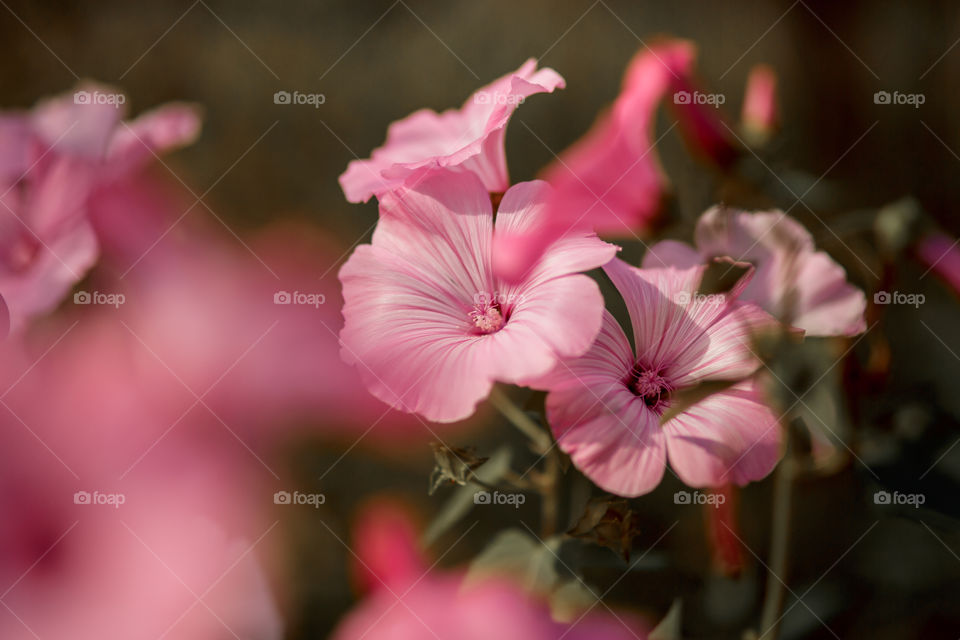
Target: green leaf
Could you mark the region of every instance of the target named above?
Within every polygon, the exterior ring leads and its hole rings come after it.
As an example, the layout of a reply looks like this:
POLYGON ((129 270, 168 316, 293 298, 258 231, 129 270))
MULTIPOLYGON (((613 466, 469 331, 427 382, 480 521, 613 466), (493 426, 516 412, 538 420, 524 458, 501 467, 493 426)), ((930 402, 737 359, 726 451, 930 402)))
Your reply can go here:
POLYGON ((587 611, 594 607, 598 600, 598 596, 581 581, 577 579, 573 579, 562 584, 556 588, 550 598, 550 606, 553 619, 559 622, 568 623, 576 621, 587 611))
POLYGON ((466 577, 466 582, 472 582, 491 575, 505 575, 511 577, 530 592, 543 596, 548 595, 558 583, 557 555, 562 540, 558 537, 553 537, 543 542, 533 538, 525 532, 517 529, 509 529, 498 534, 493 540, 474 560, 471 564, 466 577))
MULTIPOLYGON (((469 483, 464 486, 457 488, 427 528, 422 537, 422 543, 424 547, 430 546, 444 533, 469 513, 474 506, 474 495, 479 489, 474 485, 469 483)), ((511 453, 508 447, 504 446, 496 450, 485 463, 474 472, 477 478, 483 482, 496 485, 510 468, 511 453)))
POLYGON ((666 615, 656 627, 652 630, 648 636, 648 640, 681 640, 681 631, 682 601, 678 597, 672 604, 666 615))

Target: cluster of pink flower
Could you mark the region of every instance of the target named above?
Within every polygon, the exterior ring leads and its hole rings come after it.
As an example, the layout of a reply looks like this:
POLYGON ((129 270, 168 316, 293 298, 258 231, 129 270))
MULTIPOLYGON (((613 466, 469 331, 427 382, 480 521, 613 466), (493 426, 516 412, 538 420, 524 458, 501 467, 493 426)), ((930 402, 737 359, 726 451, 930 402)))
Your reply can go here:
MULTIPOLYGON (((596 237, 649 231, 666 188, 652 140, 657 107, 668 95, 689 141, 714 163, 730 163, 736 151, 715 108, 682 96, 697 94, 692 78, 694 49, 685 41, 667 41, 640 53, 628 69, 621 94, 588 134, 544 172, 544 180, 509 185, 503 135, 512 113, 526 97, 564 87, 564 80, 551 69, 537 69, 533 60, 476 92, 458 111, 419 111, 391 126, 385 144, 367 160, 353 161, 339 180, 349 201, 379 198, 380 216, 371 244, 358 247, 341 271, 345 324, 341 334, 343 359, 356 365, 370 392, 393 407, 442 423, 468 418, 497 381, 547 390, 546 415, 559 445, 580 469, 601 488, 628 498, 648 493, 660 483, 668 459, 679 477, 693 487, 716 487, 731 482, 742 484, 767 476, 782 453, 777 417, 764 400, 756 377, 763 364, 751 344, 758 332, 783 328, 816 336, 849 336, 864 331, 865 294, 847 282, 843 268, 815 246, 811 235, 799 222, 778 211, 752 213, 717 206, 705 212, 696 225, 695 248, 669 239, 650 247, 639 269, 615 257, 619 248, 596 237), (601 266, 625 302, 632 326, 633 344, 608 310, 596 281, 582 273, 601 266), (745 272, 732 288, 705 294, 702 280, 711 263, 745 272), (698 401, 682 401, 696 387, 715 380, 725 383, 698 401)), ((752 80, 746 112, 755 129, 774 118, 772 78, 764 69, 752 80)))

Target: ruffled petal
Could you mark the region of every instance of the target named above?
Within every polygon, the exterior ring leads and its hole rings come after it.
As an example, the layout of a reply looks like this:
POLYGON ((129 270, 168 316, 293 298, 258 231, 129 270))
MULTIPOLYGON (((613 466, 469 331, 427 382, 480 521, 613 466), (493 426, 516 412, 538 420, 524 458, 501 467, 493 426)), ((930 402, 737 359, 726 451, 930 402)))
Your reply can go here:
POLYGON ((750 380, 709 396, 663 424, 671 466, 685 483, 694 487, 716 487, 732 482, 741 485, 764 478, 774 467, 782 455, 781 446, 782 433, 776 417, 763 402, 755 382, 750 380))
POLYGON ((417 170, 425 168, 446 168, 471 172, 478 176, 489 192, 504 192, 509 185, 503 140, 506 127, 512 114, 525 98, 535 93, 550 92, 565 86, 562 77, 550 68, 536 70, 536 61, 530 58, 515 72, 504 76, 474 93, 459 110, 450 110, 439 113, 424 108, 389 126, 386 143, 372 152, 370 159, 352 161, 339 180, 347 199, 352 202, 367 201, 373 195, 380 195, 401 185, 417 170))

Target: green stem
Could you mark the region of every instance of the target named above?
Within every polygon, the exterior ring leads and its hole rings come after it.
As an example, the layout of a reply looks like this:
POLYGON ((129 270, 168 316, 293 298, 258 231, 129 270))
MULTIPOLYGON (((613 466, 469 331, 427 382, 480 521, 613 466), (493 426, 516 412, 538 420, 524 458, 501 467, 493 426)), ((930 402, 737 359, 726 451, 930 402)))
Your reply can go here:
POLYGON ((786 586, 784 583, 788 560, 790 516, 792 499, 793 483, 796 473, 796 462, 791 453, 791 448, 788 443, 788 449, 775 474, 772 517, 771 546, 765 597, 761 617, 760 631, 762 639, 776 640, 779 632, 779 625, 786 586))
POLYGON ((495 388, 490 395, 491 403, 500 411, 503 416, 532 442, 536 452, 544 457, 544 467, 543 472, 531 477, 533 486, 541 496, 541 537, 546 538, 555 534, 558 515, 559 495, 558 497, 561 468, 559 455, 550 434, 534 421, 521 409, 500 389, 495 388))
POLYGON ((494 388, 490 396, 490 400, 493 405, 507 420, 532 441, 539 452, 546 453, 552 445, 550 435, 545 431, 522 410, 503 392, 499 388, 494 388))

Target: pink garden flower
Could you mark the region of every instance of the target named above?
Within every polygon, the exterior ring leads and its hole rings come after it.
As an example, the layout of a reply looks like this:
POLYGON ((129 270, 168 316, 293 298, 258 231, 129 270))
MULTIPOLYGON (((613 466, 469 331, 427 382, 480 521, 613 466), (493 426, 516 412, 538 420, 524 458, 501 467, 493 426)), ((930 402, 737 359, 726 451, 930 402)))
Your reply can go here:
POLYGON ((0 115, 0 292, 9 307, 12 325, 20 326, 26 318, 50 311, 95 262, 98 251, 97 238, 89 219, 89 203, 97 191, 133 173, 153 158, 153 154, 194 139, 200 124, 195 110, 184 105, 170 105, 145 115, 125 126, 120 122, 125 112, 117 91, 98 85, 84 84, 74 92, 42 102, 29 112, 13 112, 0 115), (110 100, 89 99, 94 95, 113 96, 110 100))
POLYGON ((747 139, 756 144, 762 144, 770 137, 777 126, 779 118, 779 111, 777 97, 777 78, 772 68, 767 65, 758 65, 751 69, 746 86, 741 116, 742 125, 747 139))
POLYGON ((370 392, 388 404, 439 422, 452 422, 471 416, 476 404, 488 395, 495 381, 521 384, 552 369, 560 357, 580 356, 590 345, 600 328, 603 300, 595 281, 577 273, 602 265, 615 254, 616 248, 590 236, 568 237, 552 245, 523 280, 511 286, 492 275, 491 248, 497 234, 522 231, 539 222, 548 186, 540 181, 517 184, 505 193, 495 218, 487 188, 474 174, 437 171, 414 187, 382 197, 380 220, 371 244, 358 247, 339 274, 343 287, 345 324, 341 334, 343 358, 357 366, 370 392))
POLYGON ((477 640, 493 638, 500 640, 555 640, 562 638, 573 640, 637 640, 645 637, 642 627, 631 615, 602 613, 599 607, 569 624, 554 622, 546 604, 534 598, 505 576, 488 577, 466 581, 460 572, 443 572, 431 569, 430 564, 408 534, 412 527, 402 508, 380 501, 361 516, 355 533, 358 565, 356 573, 363 575, 370 590, 366 599, 346 615, 332 635, 333 640, 419 640, 426 638, 477 640), (391 536, 397 528, 402 535, 391 536))
POLYGON ((942 233, 932 233, 922 237, 915 247, 915 253, 920 262, 930 269, 939 277, 956 293, 960 294, 960 252, 957 241, 942 233))
POLYGON ((746 279, 727 294, 702 295, 697 293, 705 267, 637 269, 616 258, 603 268, 625 300, 632 324, 635 350, 609 311, 596 342, 582 358, 564 362, 534 385, 549 390, 546 405, 548 419, 560 447, 570 455, 575 465, 601 488, 621 496, 631 497, 648 493, 660 483, 667 458, 681 480, 694 487, 716 487, 732 481, 741 485, 769 474, 780 456, 780 431, 775 417, 762 401, 757 384, 750 377, 761 364, 749 346, 754 332, 774 325, 775 321, 755 305, 739 302, 737 296, 746 279), (675 395, 707 381, 729 381, 734 384, 684 408, 674 406, 675 395), (672 406, 677 413, 661 424, 661 419, 672 406))
POLYGON ((726 144, 716 109, 677 98, 695 91, 692 75, 696 52, 692 43, 682 40, 665 40, 639 51, 626 70, 622 90, 610 109, 599 117, 591 129, 544 171, 543 177, 556 188, 549 207, 548 223, 528 234, 503 236, 495 248, 495 268, 498 275, 512 281, 522 277, 544 248, 567 232, 595 231, 601 235, 630 236, 647 232, 657 221, 663 197, 668 188, 655 148, 655 129, 658 106, 667 101, 675 112, 681 127, 693 144, 709 155, 723 155, 726 144))
POLYGON ((550 92, 565 86, 563 78, 549 67, 537 70, 535 59, 529 59, 517 70, 500 78, 473 94, 459 110, 449 110, 439 114, 429 109, 422 109, 391 125, 384 145, 374 150, 369 159, 351 161, 346 172, 340 176, 340 183, 348 200, 352 202, 363 202, 399 186, 413 173, 423 169, 443 167, 474 172, 480 177, 488 191, 498 193, 505 192, 509 185, 504 144, 506 127, 514 111, 525 98, 536 93, 550 92))
POLYGON ((0 609, 0 636, 6 640, 102 640, 106 638, 207 640, 228 637, 277 640, 283 636, 281 621, 257 557, 279 539, 266 535, 259 545, 253 544, 270 526, 257 515, 253 495, 270 505, 267 491, 257 483, 268 471, 207 411, 193 405, 193 398, 174 378, 162 386, 150 370, 166 370, 131 333, 104 314, 73 324, 60 316, 2 344, 0 379, 5 392, 0 421, 5 443, 0 450, 0 572, 4 604, 0 609), (95 491, 113 503, 98 502, 95 491))
POLYGON ((703 214, 698 222, 695 233, 696 249, 677 241, 664 241, 652 247, 643 260, 643 267, 675 266, 683 268, 721 256, 752 263, 757 272, 740 296, 742 300, 755 303, 787 324, 803 330, 810 336, 854 335, 865 331, 864 313, 866 302, 863 292, 847 282, 844 270, 827 253, 816 250, 811 234, 796 220, 779 211, 753 213, 720 207, 713 207, 703 214))

